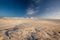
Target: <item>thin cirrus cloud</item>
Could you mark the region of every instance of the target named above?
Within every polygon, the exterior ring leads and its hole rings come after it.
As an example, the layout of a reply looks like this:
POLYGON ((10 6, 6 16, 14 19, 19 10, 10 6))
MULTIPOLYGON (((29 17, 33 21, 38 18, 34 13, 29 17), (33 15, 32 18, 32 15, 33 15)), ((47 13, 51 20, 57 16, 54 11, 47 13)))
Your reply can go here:
POLYGON ((28 9, 27 10, 27 14, 30 15, 34 14, 36 12, 32 9, 30 8, 28 9))
POLYGON ((37 10, 35 10, 31 8, 29 8, 28 10, 27 8, 27 13, 28 15, 32 15, 36 13, 37 12, 39 11, 37 10))
POLYGON ((40 17, 40 18, 54 18, 54 19, 60 19, 60 0, 31 0, 30 5, 28 6, 28 9, 27 9, 27 15, 33 15, 34 16, 35 15, 35 17, 40 17), (36 14, 36 15, 35 15, 36 14))
POLYGON ((32 15, 36 14, 39 10, 38 11, 39 5, 37 4, 40 4, 40 0, 31 0, 31 2, 29 6, 28 7, 27 11, 27 15, 32 15))

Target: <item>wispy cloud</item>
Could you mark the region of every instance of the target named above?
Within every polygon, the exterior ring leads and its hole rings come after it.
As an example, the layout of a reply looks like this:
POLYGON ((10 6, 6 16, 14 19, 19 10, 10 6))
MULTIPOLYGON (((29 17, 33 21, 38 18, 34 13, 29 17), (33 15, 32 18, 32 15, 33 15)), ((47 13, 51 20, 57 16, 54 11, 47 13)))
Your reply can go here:
POLYGON ((30 4, 27 9, 26 11, 28 16, 31 17, 31 16, 35 17, 46 18, 55 18, 60 19, 60 5, 59 7, 60 3, 59 5, 60 1, 58 4, 57 2, 59 1, 55 2, 57 1, 53 1, 47 0, 49 1, 44 2, 44 0, 43 1, 41 0, 31 0, 30 4), (41 6, 40 4, 41 2, 41 6), (52 7, 52 5, 53 5, 53 6, 52 7))
POLYGON ((31 0, 34 1, 36 3, 38 3, 42 0, 31 0))
POLYGON ((32 15, 36 13, 37 12, 39 11, 37 10, 35 10, 31 8, 28 8, 27 10, 27 14, 30 15, 32 15))
POLYGON ((31 0, 31 2, 27 10, 27 15, 32 15, 36 14, 39 10, 38 11, 39 8, 40 0, 31 0))
POLYGON ((34 14, 36 12, 32 9, 30 8, 28 9, 27 10, 27 14, 30 15, 34 14))

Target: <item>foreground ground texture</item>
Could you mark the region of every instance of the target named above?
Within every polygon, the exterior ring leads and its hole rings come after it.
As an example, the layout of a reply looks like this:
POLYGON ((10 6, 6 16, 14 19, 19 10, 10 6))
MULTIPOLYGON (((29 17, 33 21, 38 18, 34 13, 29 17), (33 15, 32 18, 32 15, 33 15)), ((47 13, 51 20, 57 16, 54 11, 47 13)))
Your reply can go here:
POLYGON ((58 19, 36 19, 32 18, 34 19, 26 18, 0 18, 0 40, 60 40, 60 20, 58 19))

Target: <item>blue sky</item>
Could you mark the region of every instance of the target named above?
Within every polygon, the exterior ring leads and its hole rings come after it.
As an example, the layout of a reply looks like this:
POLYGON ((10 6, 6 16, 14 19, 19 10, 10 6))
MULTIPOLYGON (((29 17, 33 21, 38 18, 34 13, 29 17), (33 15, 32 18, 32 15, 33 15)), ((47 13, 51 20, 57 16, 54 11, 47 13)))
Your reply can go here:
POLYGON ((0 17, 34 17, 47 18, 56 18, 60 19, 60 0, 0 0, 0 17))
POLYGON ((0 0, 0 16, 24 16, 25 14, 25 10, 27 7, 27 2, 23 0, 0 0))

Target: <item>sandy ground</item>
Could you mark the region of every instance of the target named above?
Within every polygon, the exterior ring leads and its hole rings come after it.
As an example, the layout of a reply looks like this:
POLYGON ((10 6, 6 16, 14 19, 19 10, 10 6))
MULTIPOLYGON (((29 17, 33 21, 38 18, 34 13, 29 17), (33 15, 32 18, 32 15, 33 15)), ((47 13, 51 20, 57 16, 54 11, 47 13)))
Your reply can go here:
MULTIPOLYGON (((9 29, 10 30, 11 27, 13 29, 16 26, 16 27, 20 27, 20 29, 18 30, 19 31, 19 34, 22 31, 22 34, 24 34, 22 35, 22 39, 21 38, 20 39, 18 38, 18 39, 16 39, 16 40, 23 40, 24 39, 25 40, 24 37, 25 36, 29 34, 29 35, 32 35, 28 33, 28 32, 33 32, 36 33, 37 36, 37 40, 45 40, 45 39, 47 40, 60 40, 59 38, 60 38, 60 33, 57 32, 60 32, 60 19, 35 19, 33 18, 33 19, 31 19, 29 18, 27 19, 27 18, 18 18, 16 19, 16 18, 2 18, 0 19, 0 30, 5 30, 5 29, 9 29), (53 37, 51 37, 48 34, 51 34, 53 36, 54 33, 52 31, 56 32, 59 36, 57 37, 57 36, 54 36, 55 37, 59 39, 54 39, 53 37), (41 32, 38 32, 36 33, 35 28, 39 28, 41 30, 41 32), (39 39, 41 35, 42 37, 41 39, 39 39), (47 36, 49 39, 46 39, 47 36), (21 25, 25 27, 21 27, 21 25), (50 32, 48 30, 50 30, 50 32), (26 31, 26 30, 28 30, 26 31), (29 31, 27 32, 27 31, 29 31), (47 33, 49 33, 47 34, 47 33), (26 26, 26 27, 25 26, 26 26), (20 31, 19 31, 20 30, 20 31)), ((0 37, 0 40, 3 40, 5 36, 4 37, 3 36, 0 37)), ((4 32, 0 31, 0 34, 2 32, 2 35, 3 35, 5 31, 3 31, 4 32)), ((15 40, 14 38, 10 40, 15 40)), ((12 33, 14 35, 15 32, 12 33)), ((38 29, 36 29, 37 30, 39 31, 38 29)), ((32 38, 30 40, 32 40, 32 38)), ((5 39, 8 40, 8 39, 5 39)), ((20 34, 21 35, 21 34, 20 34)), ((17 36, 17 35, 16 35, 17 36)))

